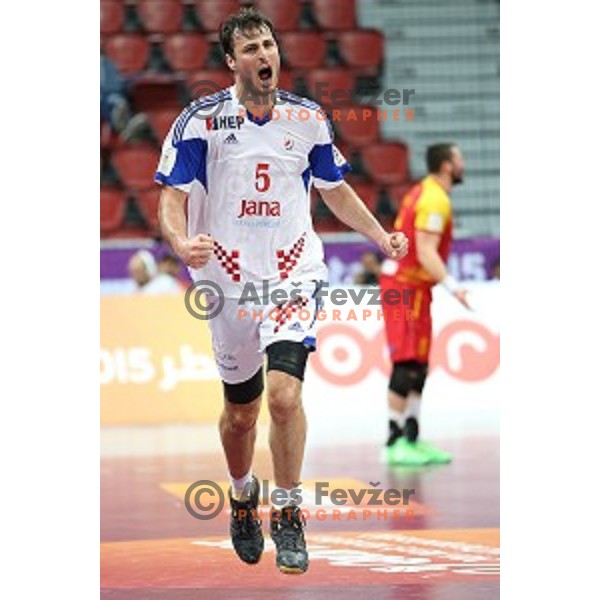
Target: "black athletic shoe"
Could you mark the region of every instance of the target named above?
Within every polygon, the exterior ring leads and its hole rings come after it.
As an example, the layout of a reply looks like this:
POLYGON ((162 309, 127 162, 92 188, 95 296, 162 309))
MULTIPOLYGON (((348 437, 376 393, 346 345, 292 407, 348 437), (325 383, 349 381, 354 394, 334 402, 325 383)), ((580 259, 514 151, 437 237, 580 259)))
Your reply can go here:
POLYGON ((282 573, 291 574, 302 574, 308 569, 309 562, 303 530, 305 525, 305 520, 298 506, 289 506, 283 508, 278 519, 271 517, 271 535, 276 547, 276 565, 282 573))
POLYGON ((264 548, 264 539, 261 526, 261 522, 258 515, 259 493, 259 482, 253 475, 252 484, 252 490, 249 497, 242 497, 240 501, 233 499, 230 488, 229 495, 231 507, 230 534, 235 551, 241 560, 249 564, 255 564, 259 562, 264 548))

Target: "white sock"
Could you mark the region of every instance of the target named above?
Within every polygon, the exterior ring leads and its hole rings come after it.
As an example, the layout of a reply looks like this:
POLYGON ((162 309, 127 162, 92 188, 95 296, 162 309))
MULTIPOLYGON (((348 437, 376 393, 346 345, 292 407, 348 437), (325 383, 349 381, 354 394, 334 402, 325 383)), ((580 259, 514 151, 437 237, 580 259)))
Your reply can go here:
POLYGON ((253 474, 251 469, 246 475, 241 478, 237 479, 233 478, 230 473, 229 475, 232 491, 232 495, 234 499, 239 500, 245 490, 245 486, 251 483, 253 474))
POLYGON ((420 415, 421 401, 421 395, 417 394, 411 392, 408 397, 408 400, 406 412, 406 417, 412 417, 419 422, 420 415))
POLYGON ((406 409, 402 412, 396 410, 390 407, 389 410, 389 419, 395 422, 399 426, 397 427, 403 428, 405 424, 406 419, 409 415, 406 409))

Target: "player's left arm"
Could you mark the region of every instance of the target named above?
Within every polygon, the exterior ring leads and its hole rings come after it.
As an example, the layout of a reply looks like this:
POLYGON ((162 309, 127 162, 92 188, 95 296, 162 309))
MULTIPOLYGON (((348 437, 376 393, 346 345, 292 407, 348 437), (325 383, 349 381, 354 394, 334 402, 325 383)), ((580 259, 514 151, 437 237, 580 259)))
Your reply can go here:
POLYGON ((351 169, 345 158, 333 144, 333 129, 327 119, 317 119, 311 122, 315 124, 315 143, 309 155, 309 163, 315 186, 319 191, 325 203, 338 219, 356 231, 364 235, 376 243, 379 247, 388 257, 398 259, 404 257, 408 251, 408 241, 404 234, 400 232, 388 233, 384 230, 355 192, 344 180, 344 174, 351 169))
POLYGON ((389 233, 384 230, 353 189, 343 180, 338 186, 328 189, 320 189, 319 191, 325 203, 336 217, 351 228, 367 237, 376 243, 387 256, 398 259, 404 257, 408 251, 408 240, 402 232, 389 233))
POLYGON ((441 240, 451 218, 451 207, 448 197, 440 193, 429 191, 419 198, 416 206, 415 225, 415 249, 418 261, 435 281, 441 284, 462 304, 467 308, 470 308, 467 298, 467 292, 449 273, 439 251, 441 240))

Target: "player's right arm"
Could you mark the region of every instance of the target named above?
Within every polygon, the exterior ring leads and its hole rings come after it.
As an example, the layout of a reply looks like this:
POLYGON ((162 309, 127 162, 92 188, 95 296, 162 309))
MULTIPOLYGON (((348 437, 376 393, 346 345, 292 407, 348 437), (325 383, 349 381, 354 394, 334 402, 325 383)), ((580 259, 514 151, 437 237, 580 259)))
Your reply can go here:
POLYGON ((442 234, 450 217, 450 207, 446 200, 440 197, 430 196, 420 199, 417 205, 415 225, 415 242, 417 258, 422 266, 436 282, 442 284, 465 308, 470 308, 467 298, 467 293, 449 273, 439 251, 442 234))
POLYGON ((158 209, 160 226, 163 235, 179 258, 192 268, 197 269, 202 267, 208 262, 213 250, 213 241, 209 236, 201 234, 189 239, 186 234, 186 224, 185 205, 187 198, 187 193, 170 186, 164 186, 161 195, 158 209))
POLYGON ((210 236, 201 234, 188 239, 185 209, 187 198, 192 186, 196 182, 207 188, 206 174, 207 146, 205 135, 205 121, 199 118, 192 109, 188 107, 173 124, 164 142, 160 161, 155 180, 163 186, 159 204, 159 220, 162 233, 175 252, 186 264, 195 269, 203 267, 209 259, 213 250, 213 242, 210 236))

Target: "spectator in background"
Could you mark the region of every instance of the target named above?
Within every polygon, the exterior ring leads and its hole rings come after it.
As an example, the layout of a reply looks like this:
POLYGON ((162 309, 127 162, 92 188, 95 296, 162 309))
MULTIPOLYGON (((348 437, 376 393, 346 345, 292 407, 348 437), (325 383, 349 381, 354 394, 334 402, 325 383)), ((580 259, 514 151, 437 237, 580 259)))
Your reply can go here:
POLYGON ((137 291, 143 291, 144 289, 158 273, 156 262, 152 254, 146 250, 140 250, 131 257, 128 264, 128 269, 130 276, 137 286, 137 291))
POLYGON ((178 280, 181 269, 181 264, 177 258, 173 254, 165 253, 160 259, 158 263, 158 270, 160 274, 165 274, 176 280, 178 280))
POLYGON ((164 254, 159 260, 157 266, 158 274, 149 284, 144 293, 174 293, 183 291, 183 287, 178 278, 181 268, 181 264, 176 257, 171 254, 164 254))
POLYGON ((126 82, 119 72, 115 64, 110 61, 102 52, 100 58, 100 108, 101 120, 108 123, 113 130, 117 132, 124 141, 132 140, 146 127, 148 122, 145 114, 139 113, 133 116, 127 96, 127 87, 126 82))
POLYGON ((375 251, 365 251, 361 257, 361 263, 364 270, 355 276, 354 283, 360 285, 379 285, 379 277, 381 268, 382 260, 381 256, 375 251))
MULTIPOLYGON (((163 257, 158 265, 153 255, 148 250, 140 250, 131 257, 128 267, 130 275, 137 286, 137 291, 147 295, 148 294, 176 293, 181 291, 181 287, 176 277, 168 271, 173 269, 172 260, 173 257, 163 257)), ((179 269, 179 265, 177 262, 177 273, 179 269)))
POLYGON ((495 280, 500 280, 500 258, 498 258, 495 262, 493 266, 492 273, 492 279, 495 280))

